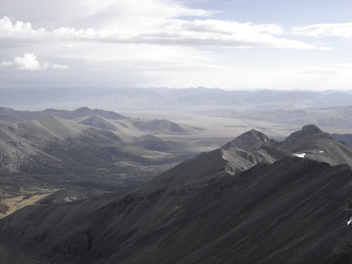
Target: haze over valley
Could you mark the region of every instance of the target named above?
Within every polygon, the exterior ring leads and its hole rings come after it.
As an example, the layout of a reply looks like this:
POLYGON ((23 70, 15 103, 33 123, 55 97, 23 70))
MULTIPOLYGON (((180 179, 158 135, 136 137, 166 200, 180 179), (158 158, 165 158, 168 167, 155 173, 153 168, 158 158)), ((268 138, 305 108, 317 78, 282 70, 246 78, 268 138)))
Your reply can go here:
MULTIPOLYGON (((82 107, 72 110, 49 109, 34 111, 17 110, 6 107, 0 108, 0 126, 1 138, 0 145, 2 180, 1 191, 3 216, 23 207, 19 203, 26 205, 37 202, 42 203, 53 203, 80 200, 110 192, 132 188, 148 181, 157 175, 185 160, 199 153, 209 151, 222 146, 241 134, 254 129, 278 141, 283 140, 294 131, 309 123, 317 125, 326 131, 333 132, 332 136, 350 146, 352 115, 351 107, 352 103, 349 93, 337 93, 268 91, 230 92, 218 89, 209 89, 203 88, 179 90, 160 88, 157 95, 154 89, 144 90, 144 97, 134 89, 124 89, 124 93, 116 94, 113 99, 120 102, 118 112, 82 107), (301 108, 294 108, 299 101, 301 108), (317 105, 326 105, 323 107, 313 107, 317 105), (145 94, 150 94, 146 100, 145 94)), ((32 108, 40 108, 39 102, 33 102, 32 108)), ((45 100, 50 103, 50 97, 45 100)), ((111 109, 118 107, 110 105, 111 109)))

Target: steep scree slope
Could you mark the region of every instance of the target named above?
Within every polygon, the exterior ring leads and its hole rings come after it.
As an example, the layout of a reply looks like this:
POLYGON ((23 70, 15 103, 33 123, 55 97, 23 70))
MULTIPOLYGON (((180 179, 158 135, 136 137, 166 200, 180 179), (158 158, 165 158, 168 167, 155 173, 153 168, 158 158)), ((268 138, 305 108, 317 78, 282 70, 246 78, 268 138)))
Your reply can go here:
POLYGON ((220 153, 215 151, 186 162, 158 177, 150 183, 132 191, 74 203, 33 206, 27 207, 5 218, 0 221, 0 250, 3 259, 7 259, 11 263, 228 263, 351 263, 352 259, 352 228, 347 223, 352 214, 350 206, 352 197, 352 172, 347 165, 332 166, 328 164, 299 158, 285 158, 270 165, 261 164, 234 176, 227 174, 216 162, 212 162, 220 153), (208 172, 198 172, 199 166, 208 160, 208 172))

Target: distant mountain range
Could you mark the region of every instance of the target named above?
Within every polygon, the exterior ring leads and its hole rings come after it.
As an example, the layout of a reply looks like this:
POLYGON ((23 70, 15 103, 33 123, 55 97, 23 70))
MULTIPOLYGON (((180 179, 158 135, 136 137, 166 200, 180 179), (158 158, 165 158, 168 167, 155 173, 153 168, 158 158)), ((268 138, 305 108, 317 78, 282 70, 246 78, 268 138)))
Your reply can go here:
MULTIPOLYGON (((225 109, 225 108, 213 110, 204 110, 199 112, 207 116, 218 117, 223 117, 240 120, 263 121, 279 124, 287 126, 294 124, 301 126, 303 126, 309 123, 313 123, 321 127, 348 128, 352 127, 352 103, 348 106, 317 107, 315 108, 300 108, 290 109, 284 106, 284 105, 278 108, 255 110, 241 111, 233 109, 225 109)), ((274 103, 272 107, 276 107, 274 103)))
POLYGON ((128 128, 127 122, 128 124, 141 131, 157 134, 169 134, 188 135, 193 133, 192 128, 180 125, 165 119, 143 120, 130 118, 119 114, 115 112, 98 109, 91 109, 87 107, 82 107, 75 110, 64 110, 48 109, 40 111, 20 111, 4 107, 0 107, 0 121, 16 122, 20 122, 34 120, 40 120, 47 117, 55 116, 64 119, 70 120, 81 124, 103 129, 115 131, 122 127, 128 128))
POLYGON ((9 108, 4 107, 0 107, 0 121, 9 121, 13 122, 35 120, 41 119, 50 116, 56 116, 62 118, 71 120, 84 117, 99 116, 105 118, 116 120, 125 119, 127 118, 115 112, 96 109, 90 109, 86 107, 82 107, 72 111, 66 110, 48 109, 41 111, 20 111, 9 108))
POLYGON ((162 263, 206 263, 241 263, 245 264, 264 263, 308 263, 352 263, 352 198, 351 191, 352 169, 352 150, 315 126, 310 124, 293 133, 280 143, 255 130, 246 132, 222 147, 213 151, 200 154, 174 167, 138 188, 73 203, 28 206, 0 220, 0 256, 10 263, 162 263))
POLYGON ((285 106, 287 108, 316 107, 347 106, 352 104, 352 92, 347 92, 327 91, 323 92, 313 91, 288 91, 268 90, 246 91, 229 91, 216 88, 212 89, 200 87, 198 88, 178 89, 162 88, 118 88, 114 89, 110 88, 72 88, 68 89, 62 88, 40 89, 10 89, 0 88, 0 105, 15 107, 21 105, 36 105, 62 103, 77 103, 80 105, 98 105, 105 108, 110 108, 116 105, 135 108, 150 107, 168 107, 166 108, 181 106, 230 106, 234 105, 242 109, 261 109, 285 106))
POLYGON ((332 138, 333 137, 338 140, 341 141, 346 144, 351 148, 352 148, 352 131, 351 134, 332 134, 332 138))

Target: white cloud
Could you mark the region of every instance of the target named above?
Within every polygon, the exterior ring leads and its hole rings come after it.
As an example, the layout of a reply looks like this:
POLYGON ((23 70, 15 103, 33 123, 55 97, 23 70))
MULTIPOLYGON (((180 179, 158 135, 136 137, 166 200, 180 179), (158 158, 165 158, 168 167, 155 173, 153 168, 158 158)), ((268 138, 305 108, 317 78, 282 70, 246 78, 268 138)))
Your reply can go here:
POLYGON ((34 71, 39 70, 42 68, 39 62, 38 61, 36 56, 33 55, 35 54, 26 54, 22 57, 17 57, 14 59, 14 63, 19 70, 32 70, 34 71))
POLYGON ((51 65, 47 62, 44 62, 40 63, 35 55, 31 53, 26 53, 23 57, 19 56, 15 57, 13 61, 4 61, 0 64, 5 67, 9 67, 13 66, 14 67, 18 70, 24 70, 33 71, 44 70, 50 68, 56 69, 59 70, 65 70, 69 69, 69 66, 65 65, 61 65, 55 64, 51 65))
POLYGON ((262 24, 260 25, 252 25, 253 29, 259 33, 279 34, 283 34, 284 32, 283 28, 279 25, 275 24, 262 24))
POLYGON ((319 67, 312 67, 303 69, 298 73, 308 75, 322 76, 333 75, 338 75, 339 77, 343 77, 343 76, 347 77, 351 77, 352 75, 352 63, 338 63, 340 64, 335 64, 319 67))
POLYGON ((154 31, 144 32, 138 36, 139 40, 151 43, 158 43, 195 46, 205 46, 241 48, 254 48, 258 47, 275 48, 310 49, 314 49, 315 45, 310 45, 302 42, 281 38, 274 37, 271 33, 280 34, 284 32, 279 25, 273 24, 254 25, 250 23, 240 23, 229 21, 214 20, 208 19, 206 20, 196 20, 192 21, 182 20, 171 20, 154 31))
POLYGON ((335 69, 345 70, 352 71, 352 63, 341 63, 337 64, 334 64, 333 67, 337 68, 335 69))
POLYGON ((53 69, 62 70, 66 70, 70 69, 70 67, 66 65, 53 64, 52 67, 53 69))
POLYGON ((13 64, 13 62, 11 61, 4 61, 0 64, 3 66, 7 67, 8 66, 12 66, 13 64))
POLYGON ((75 1, 61 0, 52 0, 48 1, 40 0, 4 0, 2 6, 2 14, 8 15, 15 14, 20 20, 31 21, 33 25, 51 25, 55 28, 59 28, 64 25, 76 28, 87 28, 91 27, 97 29, 113 29, 122 30, 127 27, 131 30, 144 30, 166 19, 180 17, 203 17, 210 16, 216 12, 209 10, 192 8, 188 7, 180 1, 176 0, 147 0, 143 1, 139 0, 79 0, 75 1))
POLYGON ((333 36, 337 37, 348 38, 346 39, 352 38, 352 22, 348 23, 326 24, 318 24, 301 27, 296 27, 292 28, 292 30, 293 34, 300 35, 316 37, 327 36, 333 36))
POLYGON ((37 30, 33 29, 31 24, 28 22, 17 21, 13 23, 9 18, 5 16, 1 19, 0 20, 0 38, 4 38, 5 39, 9 38, 18 39, 42 39, 44 38, 46 34, 45 29, 41 28, 37 30))
POLYGON ((282 34, 283 30, 279 25, 273 24, 268 24, 256 25, 249 23, 240 23, 229 21, 213 20, 209 19, 205 20, 191 20, 169 19, 151 29, 140 31, 122 30, 124 31, 112 30, 77 29, 66 27, 61 27, 50 32, 42 28, 38 30, 34 30, 30 23, 24 23, 20 21, 13 23, 6 17, 4 17, 0 26, 5 28, 4 32, 0 37, 7 38, 21 39, 26 38, 34 40, 49 41, 59 41, 66 42, 73 41, 104 42, 121 43, 171 45, 194 46, 222 47, 241 48, 255 48, 259 47, 272 48, 299 49, 313 49, 318 48, 314 45, 302 42, 273 36, 275 34, 282 34))

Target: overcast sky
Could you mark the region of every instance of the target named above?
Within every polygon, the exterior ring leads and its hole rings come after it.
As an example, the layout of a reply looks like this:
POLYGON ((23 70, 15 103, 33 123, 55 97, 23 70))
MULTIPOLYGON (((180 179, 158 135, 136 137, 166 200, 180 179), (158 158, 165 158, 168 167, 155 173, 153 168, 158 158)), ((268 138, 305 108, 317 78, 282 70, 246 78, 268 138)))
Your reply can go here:
POLYGON ((0 0, 0 36, 1 42, 0 65, 0 88, 15 87, 166 87, 184 88, 202 86, 230 89, 254 89, 258 88, 322 90, 329 89, 352 90, 352 0, 161 0, 0 0))

